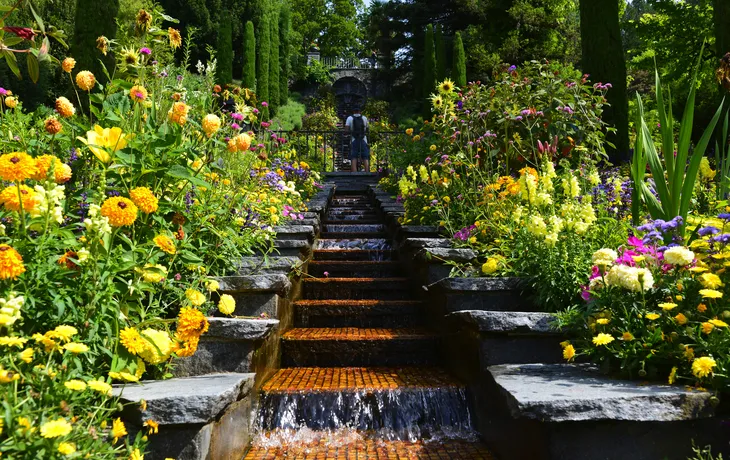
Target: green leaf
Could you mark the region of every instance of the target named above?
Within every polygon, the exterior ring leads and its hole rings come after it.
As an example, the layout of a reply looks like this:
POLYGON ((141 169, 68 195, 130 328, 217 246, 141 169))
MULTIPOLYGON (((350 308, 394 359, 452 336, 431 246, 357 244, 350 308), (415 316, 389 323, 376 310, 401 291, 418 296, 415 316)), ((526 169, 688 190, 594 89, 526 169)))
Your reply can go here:
POLYGON ((45 33, 45 25, 43 21, 37 13, 33 7, 31 2, 27 2, 27 4, 40 30, 44 35, 45 33))
POLYGON ((39 74, 40 72, 38 58, 32 53, 30 52, 26 54, 27 58, 27 65, 30 78, 33 82, 33 83, 37 83, 39 78, 39 74))
POLYGON ((11 70, 17 77, 19 79, 23 78, 17 64, 17 60, 15 55, 12 51, 4 50, 3 52, 3 56, 8 66, 11 70))

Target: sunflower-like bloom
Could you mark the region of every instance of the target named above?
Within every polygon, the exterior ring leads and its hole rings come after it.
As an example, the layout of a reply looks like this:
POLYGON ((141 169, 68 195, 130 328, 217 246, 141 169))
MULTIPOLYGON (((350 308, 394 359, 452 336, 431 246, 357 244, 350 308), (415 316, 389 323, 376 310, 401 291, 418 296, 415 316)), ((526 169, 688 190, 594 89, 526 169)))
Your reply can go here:
POLYGON ((153 241, 157 247, 158 247, 163 251, 169 254, 176 254, 176 248, 173 240, 165 235, 158 235, 153 238, 153 241))
POLYGON ((112 197, 105 200, 101 207, 101 215, 109 220, 109 224, 114 227, 118 227, 132 225, 137 218, 138 210, 137 206, 130 200, 124 197, 112 197))
POLYGON ((69 422, 62 418, 59 418, 55 420, 48 421, 42 424, 40 428, 40 433, 43 438, 55 438, 68 435, 72 430, 72 426, 69 422))
POLYGON ((150 189, 146 187, 136 187, 130 191, 130 198, 139 209, 146 214, 150 214, 158 210, 158 200, 150 189))
POLYGON ((142 102, 146 99, 148 95, 148 91, 143 86, 139 85, 135 85, 130 89, 129 96, 133 102, 142 102))
POLYGON ((168 116, 169 120, 181 126, 185 124, 187 120, 188 113, 190 109, 188 105, 183 102, 179 101, 180 102, 175 102, 171 108, 168 112, 168 116))
POLYGON ((136 21, 137 25, 141 30, 145 31, 149 29, 152 23, 152 17, 145 9, 140 9, 136 17, 136 21))
POLYGON ((95 77, 92 72, 84 70, 79 72, 76 76, 76 83, 79 88, 84 91, 89 91, 94 88, 96 81, 95 77))
POLYGON ((55 108, 57 112, 61 117, 65 118, 69 118, 75 114, 75 109, 72 103, 65 97, 58 97, 55 102, 55 108))
POLYGON ((177 331, 176 336, 180 341, 187 342, 194 338, 197 339, 208 330, 209 324, 203 313, 195 308, 183 307, 180 311, 178 318, 177 331))
POLYGON ((140 355, 148 346, 148 344, 135 328, 127 327, 120 332, 120 342, 132 355, 140 355))
POLYGON ((176 49, 180 47, 182 43, 182 39, 179 30, 172 28, 168 28, 168 37, 169 43, 172 49, 176 49))
POLYGON ((120 53, 121 61, 126 65, 132 65, 130 66, 138 65, 140 56, 138 51, 133 48, 124 48, 120 53))
POLYGON ((453 81, 448 78, 439 84, 438 88, 440 92, 446 94, 450 93, 455 89, 455 85, 453 81))
POLYGON ((203 130, 206 134, 209 137, 221 128, 221 120, 217 115, 213 114, 208 114, 203 118, 202 122, 202 126, 203 130))
POLYGON ((109 45, 109 41, 104 35, 100 36, 96 39, 96 47, 106 56, 108 52, 109 45))
POLYGON ((63 128, 62 124, 53 116, 46 118, 44 123, 44 127, 47 133, 53 135, 57 134, 61 132, 63 128))
POLYGON ((86 144, 95 156, 106 165, 111 161, 112 157, 109 151, 114 152, 126 148, 129 136, 124 134, 120 127, 107 128, 103 128, 99 125, 95 125, 94 130, 86 132, 86 138, 78 137, 77 139, 86 144))
POLYGON ((692 366, 692 371, 695 376, 699 378, 703 378, 711 374, 712 374, 712 369, 716 366, 716 362, 713 358, 709 357, 701 357, 693 360, 692 366))
POLYGON ((6 181, 15 182, 19 182, 27 179, 33 176, 37 170, 36 162, 31 156, 24 152, 13 152, 11 153, 0 155, 0 178, 6 181))
POLYGON ((66 57, 62 62, 61 66, 64 72, 71 73, 76 64, 76 63, 75 59, 71 57, 66 57))
POLYGON ((46 154, 35 158, 37 168, 35 174, 31 178, 34 180, 42 181, 46 180, 51 169, 55 170, 61 164, 61 160, 55 156, 46 154))
POLYGON ((20 196, 19 194, 17 186, 13 185, 7 187, 0 192, 0 203, 8 210, 19 212, 21 202, 19 198, 22 198, 22 203, 23 211, 28 212, 34 211, 39 203, 39 198, 37 192, 33 189, 23 184, 20 187, 20 196))

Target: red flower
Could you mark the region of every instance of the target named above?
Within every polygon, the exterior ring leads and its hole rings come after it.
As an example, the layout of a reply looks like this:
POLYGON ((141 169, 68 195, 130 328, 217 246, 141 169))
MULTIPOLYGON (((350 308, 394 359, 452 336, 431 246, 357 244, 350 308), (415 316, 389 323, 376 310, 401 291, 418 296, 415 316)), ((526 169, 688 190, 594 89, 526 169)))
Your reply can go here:
POLYGON ((36 34, 33 30, 34 29, 23 27, 6 26, 2 28, 3 31, 11 33, 17 36, 26 40, 32 40, 36 34))

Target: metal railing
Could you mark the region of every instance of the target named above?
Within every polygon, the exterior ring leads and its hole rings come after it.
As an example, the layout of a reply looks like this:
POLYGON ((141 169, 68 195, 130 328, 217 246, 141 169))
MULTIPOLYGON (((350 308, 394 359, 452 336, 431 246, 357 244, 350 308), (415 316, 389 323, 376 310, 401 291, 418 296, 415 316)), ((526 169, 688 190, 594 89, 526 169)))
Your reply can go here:
MULTIPOLYGON (((350 171, 349 156, 351 144, 351 135, 342 130, 332 131, 304 130, 294 130, 290 131, 272 131, 280 139, 285 139, 290 148, 296 149, 298 161, 314 161, 321 164, 321 172, 344 170, 350 171)), ((387 170, 391 164, 391 159, 397 150, 395 146, 399 137, 404 136, 402 132, 368 132, 367 139, 370 149, 371 169, 374 165, 376 171, 387 170)))
POLYGON ((377 59, 369 58, 353 58, 331 57, 320 57, 321 63, 328 67, 335 69, 377 69, 379 66, 377 59))

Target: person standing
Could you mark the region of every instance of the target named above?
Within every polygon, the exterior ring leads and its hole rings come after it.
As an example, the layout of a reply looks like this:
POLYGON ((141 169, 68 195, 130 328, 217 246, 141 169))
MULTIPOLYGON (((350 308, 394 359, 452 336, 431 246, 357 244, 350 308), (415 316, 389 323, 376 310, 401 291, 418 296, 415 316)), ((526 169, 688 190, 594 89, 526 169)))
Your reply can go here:
POLYGON ((365 172, 370 172, 369 164, 370 154, 366 135, 368 127, 368 121, 366 117, 362 115, 359 106, 353 109, 353 115, 348 117, 345 124, 345 131, 351 135, 351 147, 350 152, 351 168, 351 172, 358 172, 358 160, 362 160, 365 172))

